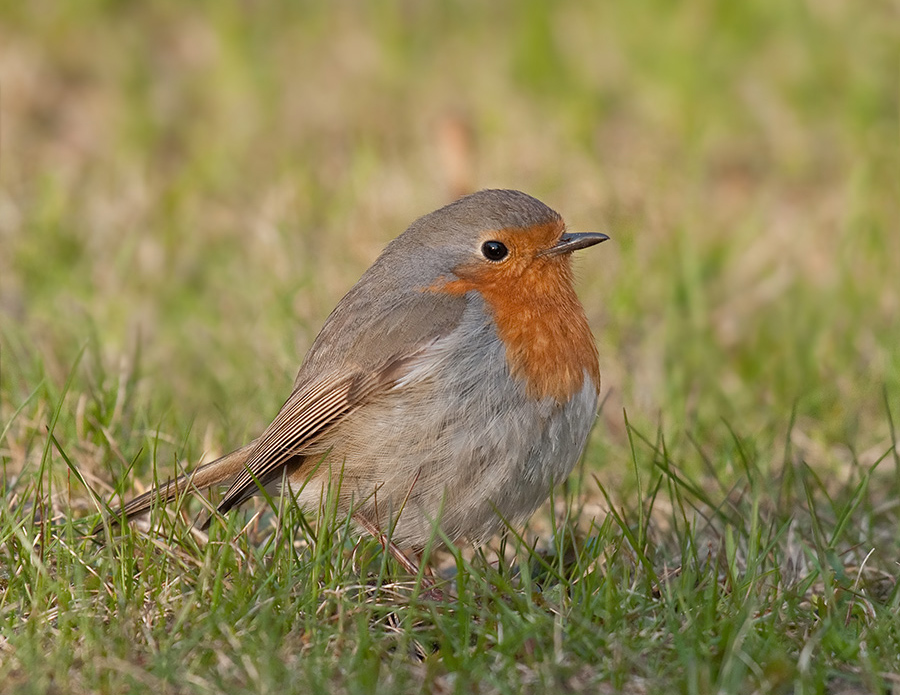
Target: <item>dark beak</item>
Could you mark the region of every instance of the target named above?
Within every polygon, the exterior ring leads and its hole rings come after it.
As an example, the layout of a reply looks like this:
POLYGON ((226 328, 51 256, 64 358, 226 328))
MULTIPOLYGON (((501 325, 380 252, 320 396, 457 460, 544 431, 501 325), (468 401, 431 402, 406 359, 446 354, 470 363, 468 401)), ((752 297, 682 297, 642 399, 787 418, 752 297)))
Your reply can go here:
POLYGON ((597 232, 573 233, 565 232, 555 245, 543 251, 538 255, 547 256, 557 256, 570 253, 600 243, 609 239, 608 235, 597 232))

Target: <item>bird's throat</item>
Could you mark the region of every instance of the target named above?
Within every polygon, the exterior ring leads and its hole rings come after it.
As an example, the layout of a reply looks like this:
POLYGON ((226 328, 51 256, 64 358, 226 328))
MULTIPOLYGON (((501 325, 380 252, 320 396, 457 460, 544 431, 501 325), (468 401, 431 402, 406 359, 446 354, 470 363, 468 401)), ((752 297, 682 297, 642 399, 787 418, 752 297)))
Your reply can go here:
POLYGON ((499 337, 505 345, 507 362, 511 375, 523 382, 529 396, 540 399, 550 397, 561 403, 567 402, 583 388, 585 379, 590 379, 598 392, 600 380, 597 349, 582 307, 574 290, 569 258, 561 258, 531 263, 511 277, 511 273, 457 271, 457 278, 435 285, 432 290, 461 295, 473 290, 480 293, 491 312, 499 337))

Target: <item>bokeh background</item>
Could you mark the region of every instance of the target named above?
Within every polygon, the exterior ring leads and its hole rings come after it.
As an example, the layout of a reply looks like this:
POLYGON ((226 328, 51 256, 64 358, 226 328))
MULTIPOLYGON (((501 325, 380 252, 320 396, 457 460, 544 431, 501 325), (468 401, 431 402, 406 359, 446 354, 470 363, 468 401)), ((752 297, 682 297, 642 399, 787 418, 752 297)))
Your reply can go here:
MULTIPOLYGON (((879 458, 890 441, 889 403, 900 403, 900 131, 898 127, 899 5, 882 1, 651 2, 230 3, 145 2, 6 3, 0 14, 0 298, 2 452, 8 476, 20 472, 43 451, 35 433, 51 414, 49 400, 29 395, 41 384, 57 392, 75 370, 63 412, 77 415, 63 437, 100 481, 115 481, 134 457, 138 475, 147 473, 151 448, 161 461, 195 460, 243 443, 264 426, 286 396, 296 367, 328 312, 383 247, 412 220, 466 192, 486 187, 522 188, 560 211, 573 229, 606 231, 614 240, 580 256, 579 285, 602 355, 604 405, 588 456, 588 464, 627 496, 631 479, 624 411, 636 428, 663 433, 674 451, 704 450, 721 470, 733 465, 731 429, 759 445, 777 468, 789 437, 800 457, 824 475, 879 458)), ((687 455, 681 465, 697 468, 701 458, 687 455)))
POLYGON ((0 693, 243 692, 747 692, 886 693, 900 682, 900 503, 900 4, 895 0, 749 0, 334 2, 51 0, 0 2, 0 693), (452 557, 454 601, 429 604, 383 563, 377 543, 332 534, 326 522, 286 544, 270 512, 232 514, 207 536, 190 527, 201 508, 197 501, 97 538, 86 535, 102 506, 256 437, 286 398, 298 364, 331 309, 388 242, 415 219, 464 193, 486 187, 522 188, 560 211, 574 230, 604 230, 612 240, 578 255, 578 288, 600 348, 604 401, 580 470, 565 492, 532 519, 524 545, 495 543, 484 557, 467 548, 452 557))

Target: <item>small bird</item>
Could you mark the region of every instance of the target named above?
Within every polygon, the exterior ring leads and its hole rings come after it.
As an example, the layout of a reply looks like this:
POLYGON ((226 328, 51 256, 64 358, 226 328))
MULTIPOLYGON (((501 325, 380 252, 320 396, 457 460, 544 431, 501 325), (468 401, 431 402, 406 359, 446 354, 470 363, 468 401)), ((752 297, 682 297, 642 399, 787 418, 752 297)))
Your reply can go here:
POLYGON ((420 553, 438 529, 450 541, 465 539, 478 546, 507 525, 523 524, 571 471, 582 452, 596 415, 600 382, 598 352, 583 308, 574 292, 571 253, 609 239, 604 233, 570 233, 559 214, 531 196, 515 190, 482 190, 420 218, 390 244, 330 314, 300 368, 291 393, 271 424, 252 443, 127 502, 115 518, 130 518, 187 490, 229 485, 217 509, 224 514, 264 488, 274 493, 287 484, 303 509, 315 509, 332 488, 340 514, 349 515, 365 530, 386 537, 402 562, 406 552, 420 553))

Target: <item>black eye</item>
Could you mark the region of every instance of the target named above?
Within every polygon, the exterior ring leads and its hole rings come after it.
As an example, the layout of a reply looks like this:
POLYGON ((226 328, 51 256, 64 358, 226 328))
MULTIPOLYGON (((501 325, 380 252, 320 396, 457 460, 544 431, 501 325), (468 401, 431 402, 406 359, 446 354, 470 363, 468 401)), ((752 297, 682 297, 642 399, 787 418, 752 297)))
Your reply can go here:
POLYGON ((485 258, 492 261, 500 261, 508 255, 508 249, 504 244, 498 241, 487 241, 482 245, 481 250, 485 258))

